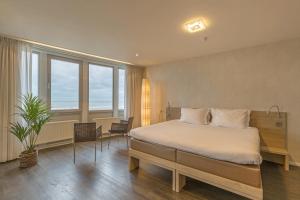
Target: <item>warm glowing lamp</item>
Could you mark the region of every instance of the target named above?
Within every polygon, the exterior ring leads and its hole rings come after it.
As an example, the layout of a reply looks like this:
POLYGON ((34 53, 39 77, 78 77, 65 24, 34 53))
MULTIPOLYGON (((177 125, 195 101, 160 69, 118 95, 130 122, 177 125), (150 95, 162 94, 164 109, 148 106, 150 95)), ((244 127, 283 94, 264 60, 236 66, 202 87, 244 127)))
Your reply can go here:
POLYGON ((142 82, 142 89, 141 106, 141 122, 142 126, 150 125, 150 110, 151 112, 150 103, 150 83, 148 79, 143 79, 142 82))
POLYGON ((198 18, 194 18, 196 19, 193 19, 184 23, 183 28, 187 31, 191 33, 193 33, 205 30, 207 24, 206 24, 204 19, 198 18))

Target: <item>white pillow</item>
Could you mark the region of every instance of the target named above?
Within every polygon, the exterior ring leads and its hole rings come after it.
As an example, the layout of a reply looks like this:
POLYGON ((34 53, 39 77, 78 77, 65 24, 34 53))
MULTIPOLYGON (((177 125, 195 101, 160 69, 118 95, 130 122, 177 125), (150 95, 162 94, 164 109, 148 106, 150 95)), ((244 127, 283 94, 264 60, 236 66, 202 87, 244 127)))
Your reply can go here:
POLYGON ((208 121, 209 109, 204 108, 202 109, 183 108, 181 108, 181 109, 181 116, 180 121, 188 123, 204 125, 207 125, 208 123, 208 121))
POLYGON ((233 128, 245 128, 249 127, 250 115, 250 110, 242 109, 232 109, 234 110, 226 109, 211 109, 211 113, 212 117, 211 125, 216 126, 226 127, 233 128))

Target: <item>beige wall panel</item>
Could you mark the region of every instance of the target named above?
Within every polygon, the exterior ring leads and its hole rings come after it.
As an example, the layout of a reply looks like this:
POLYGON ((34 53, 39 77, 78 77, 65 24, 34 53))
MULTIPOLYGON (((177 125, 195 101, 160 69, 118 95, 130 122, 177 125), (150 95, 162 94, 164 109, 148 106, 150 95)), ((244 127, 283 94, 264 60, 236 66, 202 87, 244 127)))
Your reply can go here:
POLYGON ((165 110, 168 100, 174 107, 209 107, 232 108, 248 108, 254 110, 267 110, 272 104, 278 104, 281 110, 288 112, 288 146, 289 152, 293 161, 300 162, 300 65, 300 39, 294 39, 260 46, 221 53, 217 54, 149 67, 147 69, 147 75, 151 82, 151 91, 152 123, 160 121, 162 114, 165 115, 165 110))

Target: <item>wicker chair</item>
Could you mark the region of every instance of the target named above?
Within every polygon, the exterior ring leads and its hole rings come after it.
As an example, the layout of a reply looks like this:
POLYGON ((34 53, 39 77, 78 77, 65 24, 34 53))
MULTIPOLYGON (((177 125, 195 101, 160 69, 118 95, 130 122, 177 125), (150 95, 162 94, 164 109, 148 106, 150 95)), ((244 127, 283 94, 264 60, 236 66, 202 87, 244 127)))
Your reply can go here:
POLYGON ((132 127, 134 117, 129 117, 128 120, 121 120, 120 123, 112 123, 111 128, 111 130, 109 130, 109 135, 111 139, 111 134, 120 134, 124 136, 127 136, 126 140, 127 142, 127 149, 128 147, 128 134, 132 127))
POLYGON ((81 142, 95 141, 95 163, 96 161, 96 142, 98 137, 100 137, 101 139, 101 150, 102 152, 102 126, 99 126, 96 130, 96 124, 95 122, 93 123, 75 123, 74 126, 74 139, 73 143, 74 159, 74 165, 75 163, 75 155, 76 143, 81 142))

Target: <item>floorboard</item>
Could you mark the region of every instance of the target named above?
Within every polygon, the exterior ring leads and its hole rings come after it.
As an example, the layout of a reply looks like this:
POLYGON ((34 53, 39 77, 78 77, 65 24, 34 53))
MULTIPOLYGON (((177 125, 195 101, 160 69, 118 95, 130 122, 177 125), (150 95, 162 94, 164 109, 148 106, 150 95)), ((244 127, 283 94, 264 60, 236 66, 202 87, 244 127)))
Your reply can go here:
MULTIPOLYGON (((245 198, 239 196, 223 190, 192 179, 187 179, 187 184, 180 193, 176 193, 171 190, 171 173, 168 171, 155 166, 148 165, 141 163, 140 168, 130 173, 127 169, 128 160, 125 139, 121 137, 117 137, 112 140, 109 150, 107 147, 107 141, 104 141, 103 152, 100 151, 100 143, 97 153, 97 163, 94 162, 94 148, 93 143, 84 143, 77 145, 76 158, 76 165, 73 164, 73 152, 72 145, 70 145, 39 151, 39 164, 31 168, 22 170, 18 168, 18 160, 0 164, 0 200, 38 200, 42 199, 49 200, 69 200, 67 199, 78 200, 84 199, 87 200, 121 200, 160 200, 164 199, 185 200, 241 200, 245 198)), ((292 166, 289 172, 284 171, 281 166, 267 162, 263 162, 262 167, 264 194, 264 200, 300 200, 300 168, 292 166)))

